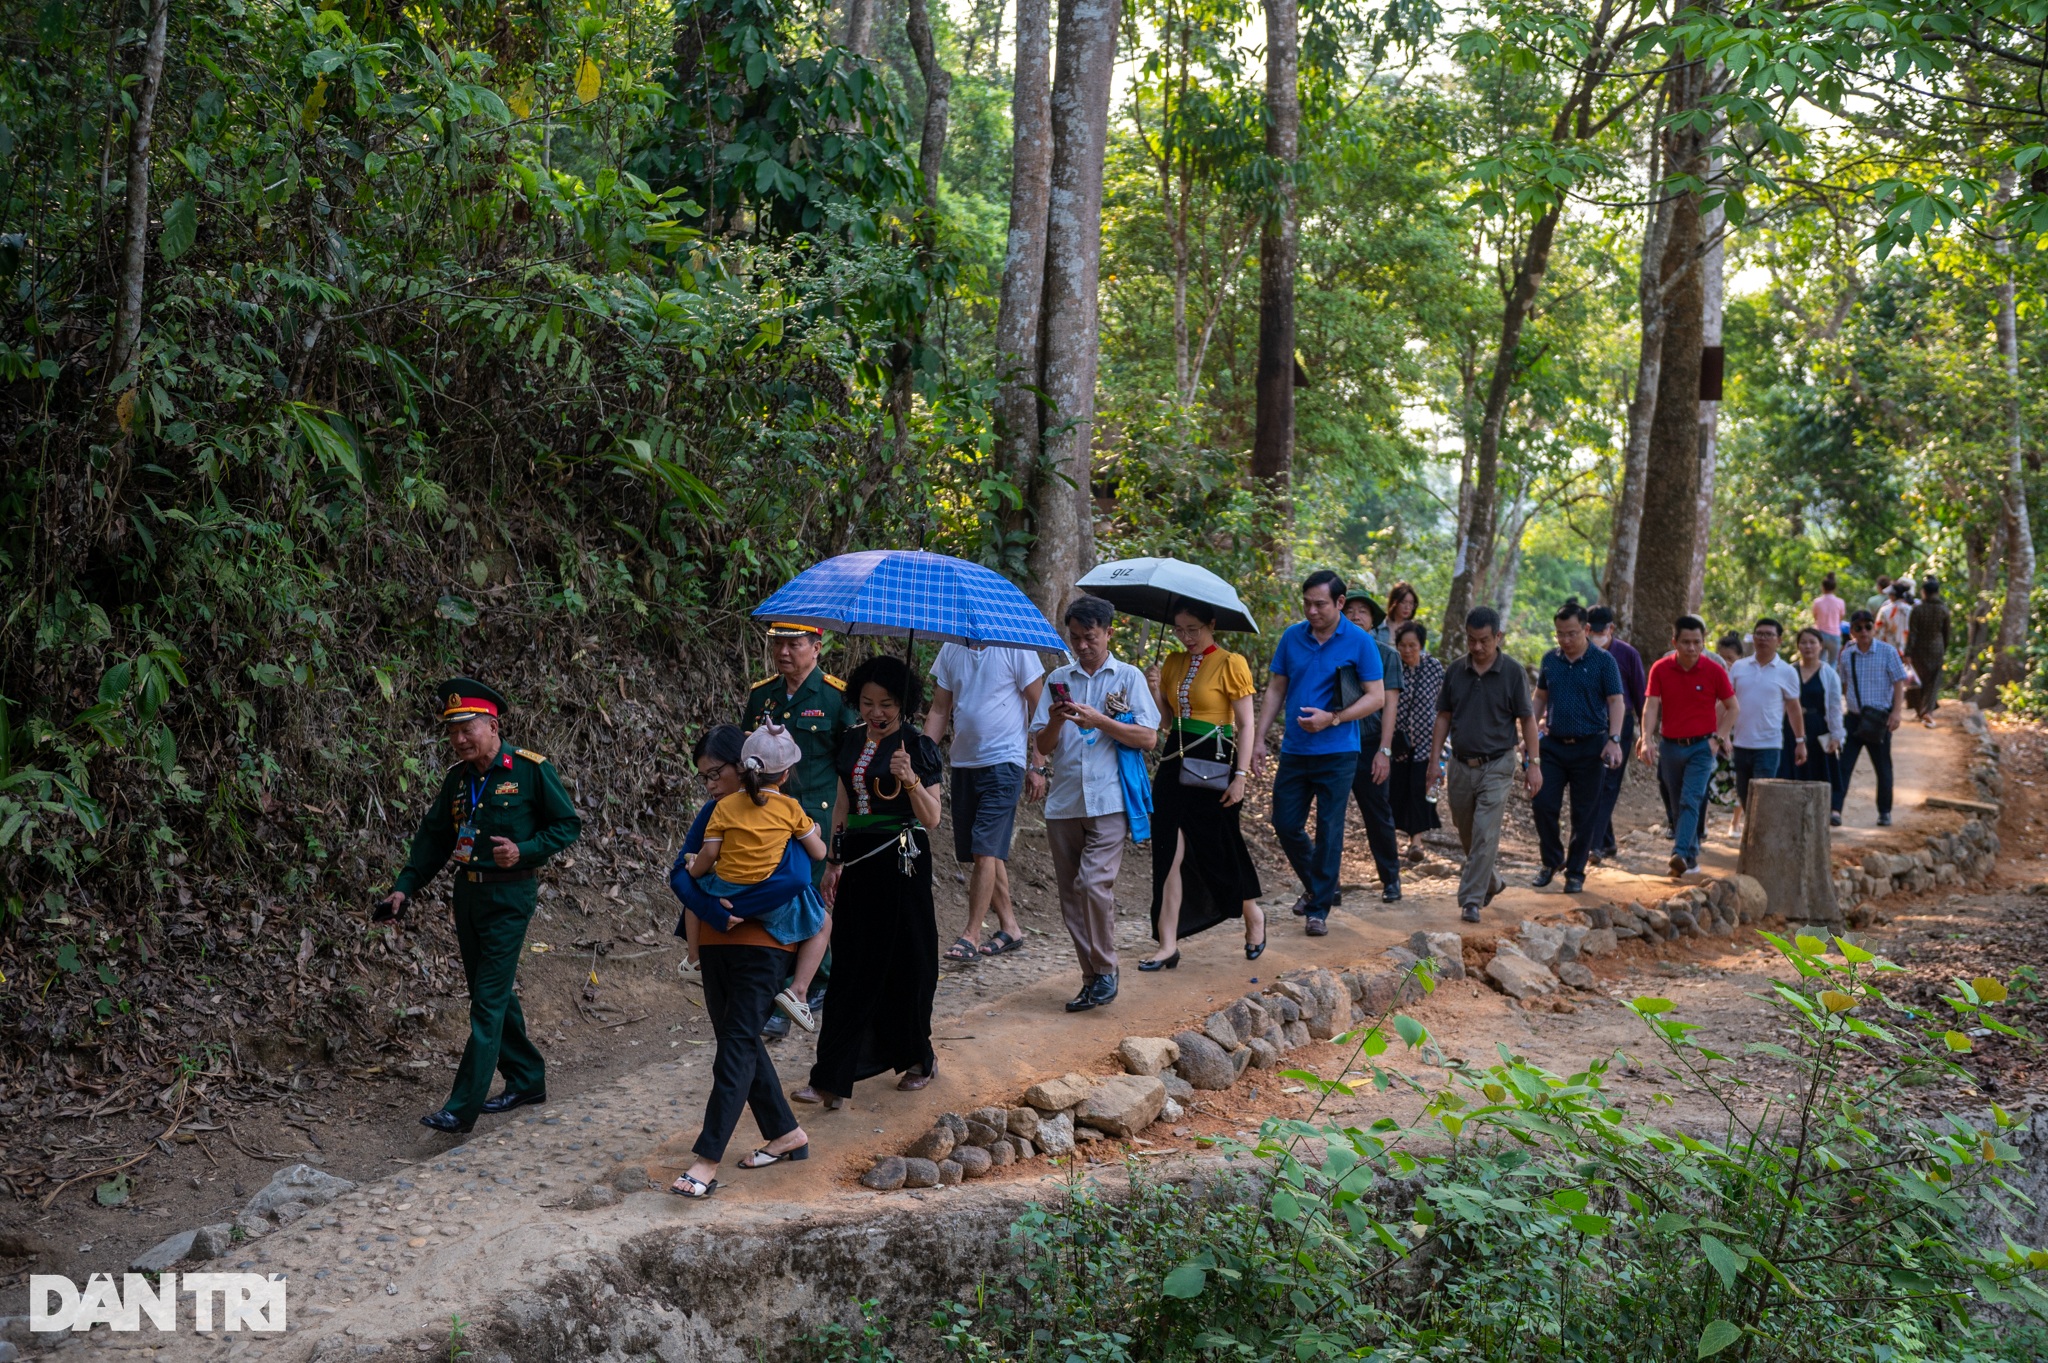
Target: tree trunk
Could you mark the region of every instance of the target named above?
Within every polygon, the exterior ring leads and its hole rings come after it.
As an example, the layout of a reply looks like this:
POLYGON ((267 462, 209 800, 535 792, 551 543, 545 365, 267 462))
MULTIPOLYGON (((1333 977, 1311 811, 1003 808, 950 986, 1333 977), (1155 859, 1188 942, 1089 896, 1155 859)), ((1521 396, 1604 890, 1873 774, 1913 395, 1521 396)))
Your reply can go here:
POLYGON ((1528 496, 1534 477, 1533 472, 1524 471, 1518 480, 1515 497, 1506 521, 1501 528, 1497 541, 1502 547, 1501 570, 1491 590, 1492 603, 1501 616, 1504 630, 1508 627, 1517 589, 1522 558, 1522 548, 1528 523, 1533 513, 1528 496))
MULTIPOLYGON (((1644 496, 1634 587, 1634 629, 1638 645, 1661 646, 1676 619, 1694 608, 1691 585, 1698 512, 1700 461, 1700 371, 1704 301, 1700 253, 1702 218, 1697 193, 1686 192, 1675 197, 1659 277, 1668 313, 1643 482, 1644 496)), ((1705 138, 1682 127, 1665 133, 1668 174, 1703 176, 1706 169, 1705 138)), ((1696 64, 1671 73, 1674 89, 1668 101, 1673 112, 1695 108, 1700 70, 1696 64)))
POLYGON ((1292 177, 1298 156, 1300 109, 1298 82, 1298 0, 1265 0, 1267 51, 1266 120, 1266 154, 1280 182, 1261 235, 1259 349, 1256 374, 1256 418, 1251 460, 1252 475, 1268 486, 1279 504, 1282 519, 1274 568, 1284 578, 1292 577, 1291 564, 1284 563, 1292 518, 1291 483, 1295 429, 1294 383, 1296 343, 1295 282, 1298 254, 1297 196, 1292 177))
POLYGON ((161 86, 167 40, 168 0, 152 0, 149 29, 139 83, 134 92, 135 114, 131 130, 125 191, 126 222, 124 235, 119 298, 114 339, 106 383, 110 391, 130 387, 129 371, 138 359, 145 293, 150 204, 150 155, 154 108, 161 86))
MULTIPOLYGON (((2002 514, 2005 544, 2005 589, 1994 657, 1988 679, 1992 691, 2024 676, 2030 621, 2030 597, 2036 567, 2025 484, 2025 465, 2020 394, 2015 286, 2012 271, 2010 237, 2001 231, 1994 246, 2005 260, 2006 272, 1998 287, 1996 333, 2008 383, 2005 405, 2007 456, 2002 482, 2002 514)), ((1999 199, 2010 198, 2014 173, 2007 167, 2000 169, 1999 199)))
POLYGON ((1840 928, 1844 922, 1832 879, 1828 789, 1822 783, 1774 779, 1751 782, 1751 804, 1744 828, 1738 863, 1739 873, 1757 879, 1768 896, 1768 912, 1792 922, 1812 922, 1840 928))
POLYGON ((1050 0, 1017 0, 1016 58, 1013 79, 1013 144, 1009 223, 995 337, 997 379, 995 467, 1010 480, 1024 500, 1001 517, 1007 536, 1021 536, 1029 525, 1040 473, 1042 427, 1037 387, 1041 368, 1041 321, 1045 289, 1046 245, 1052 141, 1050 121, 1051 48, 1050 43, 1050 0))
MULTIPOLYGON (((1639 270, 1639 343, 1638 370, 1628 410, 1621 483, 1614 508, 1603 591, 1605 601, 1615 613, 1619 634, 1632 636, 1635 573, 1637 569, 1650 429, 1655 409, 1669 304, 1662 288, 1661 271, 1674 208, 1671 199, 1662 196, 1647 213, 1639 270)), ((1649 178, 1653 188, 1661 182, 1659 157, 1652 155, 1649 178)))
POLYGON ((1450 657, 1464 651, 1464 619, 1491 567, 1498 498, 1499 448, 1505 413, 1519 370, 1519 341, 1543 280, 1560 215, 1559 208, 1551 208, 1535 221, 1503 308, 1501 329, 1472 465, 1469 500, 1465 504, 1453 562, 1453 577, 1447 600, 1442 637, 1443 656, 1450 657))
MULTIPOLYGON (((1696 604, 1704 601, 1704 577, 1711 526, 1718 448, 1718 412, 1721 381, 1724 253, 1721 240, 1725 226, 1725 211, 1719 205, 1703 216, 1702 231, 1705 248, 1701 258, 1702 312, 1701 328, 1703 379, 1710 377, 1715 397, 1702 391, 1698 406, 1698 484, 1692 561, 1688 577, 1688 600, 1696 604), (1703 371, 1710 355, 1714 367, 1710 376, 1703 371)), ((1718 170, 1718 157, 1709 164, 1718 170)))
POLYGON ((874 22, 879 0, 848 0, 845 46, 857 54, 867 58, 873 55, 873 36, 874 22))
MULTIPOLYGON (((906 33, 925 85, 926 97, 920 148, 919 165, 927 211, 937 209, 939 184, 949 117, 950 93, 954 77, 937 61, 926 0, 907 0, 906 33)), ((922 235, 928 252, 935 243, 936 223, 928 217, 922 235)))
POLYGON ((1113 79, 1120 0, 1061 0, 1051 114, 1053 150, 1047 220, 1041 385, 1047 402, 1044 472, 1035 499, 1037 532, 1030 553, 1030 593, 1050 618, 1055 618, 1092 554, 1091 442, 1099 348, 1097 299, 1100 256, 1100 222, 1108 113, 1113 79))

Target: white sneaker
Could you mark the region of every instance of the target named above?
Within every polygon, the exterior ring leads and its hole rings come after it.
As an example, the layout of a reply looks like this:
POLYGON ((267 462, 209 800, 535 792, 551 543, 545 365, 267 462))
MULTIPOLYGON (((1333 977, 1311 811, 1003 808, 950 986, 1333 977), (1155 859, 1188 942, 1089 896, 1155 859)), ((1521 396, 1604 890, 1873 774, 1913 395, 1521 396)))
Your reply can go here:
POLYGON ((786 988, 775 996, 774 1005, 800 1027, 807 1031, 816 1032, 818 1024, 805 998, 796 994, 792 988, 786 988))

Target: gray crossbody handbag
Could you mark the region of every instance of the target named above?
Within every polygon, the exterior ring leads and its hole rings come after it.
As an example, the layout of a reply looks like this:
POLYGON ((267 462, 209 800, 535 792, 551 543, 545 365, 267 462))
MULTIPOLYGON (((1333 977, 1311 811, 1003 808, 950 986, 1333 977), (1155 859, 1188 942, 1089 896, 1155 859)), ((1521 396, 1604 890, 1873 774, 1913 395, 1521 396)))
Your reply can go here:
MULTIPOLYGON (((1232 764, 1225 761, 1187 756, 1187 747, 1185 741, 1177 755, 1181 760, 1179 784, 1185 787, 1220 792, 1227 790, 1234 776, 1232 764)), ((1213 730, 1196 743, 1212 742, 1220 730, 1213 730)))

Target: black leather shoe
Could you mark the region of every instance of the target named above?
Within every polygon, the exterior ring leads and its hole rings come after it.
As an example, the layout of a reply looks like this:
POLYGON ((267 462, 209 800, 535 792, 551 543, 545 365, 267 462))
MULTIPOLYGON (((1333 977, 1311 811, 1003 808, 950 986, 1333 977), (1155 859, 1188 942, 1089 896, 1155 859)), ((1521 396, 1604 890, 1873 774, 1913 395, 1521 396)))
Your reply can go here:
POLYGON ((1582 876, 1567 876, 1564 883, 1564 894, 1569 895, 1575 895, 1583 892, 1586 879, 1582 876))
POLYGON ((1383 903, 1392 904, 1401 902, 1403 897, 1401 886, 1398 883, 1384 887, 1381 898, 1383 903))
POLYGON ((760 1034, 764 1041, 780 1040, 790 1032, 791 1021, 788 1015, 779 1011, 773 1012, 763 1027, 760 1034))
POLYGON ((1554 879, 1556 875, 1556 869, 1546 866, 1541 868, 1531 882, 1532 887, 1540 889, 1548 886, 1554 879))
POLYGON ((548 1100, 544 1091, 537 1091, 526 1093, 515 1092, 508 1089, 496 1096, 485 1101, 481 1109, 484 1114, 494 1115, 510 1111, 523 1106, 543 1104, 548 1100))
POLYGON ((1309 896, 1305 891, 1294 903, 1291 907, 1290 912, 1294 917, 1305 917, 1309 912, 1309 896))
POLYGON ((1073 1013, 1089 1010, 1097 1006, 1100 1001, 1096 996, 1096 988, 1099 977, 1088 975, 1076 996, 1065 1005, 1066 1012, 1073 1013))
POLYGON ((450 1111, 445 1108, 419 1118, 421 1124, 438 1131, 451 1134, 467 1134, 473 1129, 473 1122, 465 1123, 450 1111))
POLYGON ((1115 1000, 1119 990, 1119 976, 1116 972, 1096 977, 1095 986, 1096 1001, 1098 1006, 1115 1000))

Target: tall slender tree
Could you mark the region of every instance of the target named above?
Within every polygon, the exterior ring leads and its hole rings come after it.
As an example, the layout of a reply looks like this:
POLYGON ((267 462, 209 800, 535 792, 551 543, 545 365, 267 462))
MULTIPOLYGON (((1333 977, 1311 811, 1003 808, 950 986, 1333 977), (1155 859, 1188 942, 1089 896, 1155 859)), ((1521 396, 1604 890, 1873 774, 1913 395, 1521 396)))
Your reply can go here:
POLYGON ((1273 194, 1260 239, 1260 311, 1256 381, 1256 415, 1250 470, 1275 496, 1284 515, 1274 567, 1284 579, 1293 575, 1288 553, 1295 432, 1295 362, 1296 344, 1295 277, 1299 252, 1296 185, 1301 113, 1299 86, 1299 0, 1266 0, 1266 152, 1273 194))
POLYGON ((1031 536, 1034 497, 1040 477, 1042 426, 1038 389, 1041 367, 1041 321, 1044 303, 1047 234, 1053 140, 1050 109, 1052 62, 1050 0, 1017 0, 1015 64, 1012 81, 1012 149, 1009 220, 995 334, 995 363, 999 386, 994 406, 996 432, 995 465, 1020 496, 1004 517, 1004 531, 1013 541, 1031 536))
POLYGON ((1098 298, 1104 160, 1121 0, 1061 0, 1050 120, 1053 150, 1049 178, 1039 382, 1047 407, 1043 417, 1044 456, 1033 493, 1035 536, 1029 555, 1030 592, 1041 607, 1054 616, 1093 557, 1092 439, 1099 355, 1098 298))

